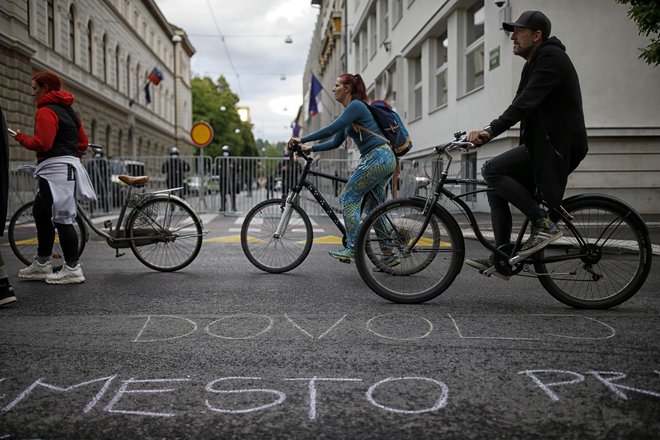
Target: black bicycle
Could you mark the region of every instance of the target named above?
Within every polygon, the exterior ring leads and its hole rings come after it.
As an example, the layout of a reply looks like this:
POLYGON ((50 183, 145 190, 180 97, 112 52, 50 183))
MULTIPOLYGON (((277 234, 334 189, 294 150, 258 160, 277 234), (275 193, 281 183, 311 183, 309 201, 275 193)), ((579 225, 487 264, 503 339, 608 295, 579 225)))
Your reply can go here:
POLYGON ((313 228, 308 215, 299 203, 300 195, 303 188, 307 188, 342 235, 342 244, 346 245, 346 230, 333 210, 315 185, 308 180, 308 176, 316 176, 328 179, 338 183, 346 183, 347 179, 310 169, 314 160, 301 151, 299 145, 295 145, 288 160, 293 161, 293 154, 305 160, 305 165, 299 175, 298 181, 285 198, 275 198, 266 200, 255 205, 247 214, 241 228, 241 243, 243 251, 251 263, 261 270, 271 273, 284 273, 297 267, 305 260, 311 250, 313 239, 313 228))
POLYGON ((560 302, 576 308, 601 309, 613 307, 632 297, 643 285, 650 271, 652 260, 652 246, 648 230, 640 215, 628 204, 616 198, 601 194, 582 194, 566 198, 558 209, 552 209, 539 201, 563 232, 563 237, 537 253, 522 259, 517 254, 523 244, 529 221, 524 220, 514 244, 498 249, 484 237, 471 210, 463 199, 475 194, 491 190, 484 180, 449 178, 449 167, 452 161, 451 151, 465 152, 474 146, 462 140, 463 132, 456 132, 453 141, 435 149, 425 162, 426 176, 416 178, 418 188, 427 188, 427 196, 393 200, 380 205, 369 214, 362 224, 355 248, 356 263, 361 277, 372 290, 384 298, 397 303, 421 303, 435 298, 449 287, 461 270, 465 255, 464 235, 453 215, 439 203, 442 197, 454 203, 467 218, 479 242, 495 255, 496 265, 482 273, 487 276, 496 275, 506 278, 519 274, 537 277, 545 289, 560 302), (455 194, 448 189, 449 185, 471 188, 462 194, 455 194))

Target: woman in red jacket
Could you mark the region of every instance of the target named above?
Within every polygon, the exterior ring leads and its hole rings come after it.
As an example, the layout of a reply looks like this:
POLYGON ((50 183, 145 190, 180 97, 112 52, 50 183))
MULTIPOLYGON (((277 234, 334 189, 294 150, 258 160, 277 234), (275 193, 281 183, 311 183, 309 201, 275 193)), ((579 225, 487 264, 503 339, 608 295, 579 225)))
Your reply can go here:
POLYGON ((34 204, 33 213, 37 227, 38 253, 33 263, 28 267, 19 271, 19 278, 31 280, 43 280, 51 284, 67 284, 80 283, 85 280, 78 258, 78 238, 73 225, 76 214, 76 187, 84 183, 85 178, 89 180, 85 170, 80 163, 79 156, 88 146, 88 138, 79 119, 71 107, 75 98, 70 93, 61 90, 61 82, 58 76, 50 72, 38 72, 32 75, 32 95, 36 102, 34 136, 30 137, 18 131, 14 137, 25 148, 36 152, 38 167, 35 173, 38 177, 38 190, 34 204), (61 271, 53 273, 50 258, 52 251, 56 228, 59 235, 65 262, 61 271))

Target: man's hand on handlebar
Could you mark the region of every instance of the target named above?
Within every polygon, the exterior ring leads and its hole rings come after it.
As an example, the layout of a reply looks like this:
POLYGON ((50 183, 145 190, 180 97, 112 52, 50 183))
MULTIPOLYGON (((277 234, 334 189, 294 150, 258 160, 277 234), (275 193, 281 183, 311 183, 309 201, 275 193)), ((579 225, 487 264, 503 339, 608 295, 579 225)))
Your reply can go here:
POLYGON ((483 129, 479 129, 481 130, 470 131, 465 139, 467 141, 472 143, 476 146, 480 146, 490 141, 491 137, 490 133, 483 129))

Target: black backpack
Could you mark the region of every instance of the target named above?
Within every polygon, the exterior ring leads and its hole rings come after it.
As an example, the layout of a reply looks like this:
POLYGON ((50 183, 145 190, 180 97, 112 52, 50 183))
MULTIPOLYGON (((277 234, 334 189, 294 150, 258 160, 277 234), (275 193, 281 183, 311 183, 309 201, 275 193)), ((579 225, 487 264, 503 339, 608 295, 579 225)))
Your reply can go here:
POLYGON ((376 123, 384 135, 384 137, 358 124, 353 124, 353 129, 358 132, 363 130, 372 135, 380 138, 386 141, 392 149, 396 157, 400 157, 406 154, 412 147, 412 141, 400 118, 395 111, 385 107, 379 106, 373 106, 365 103, 376 123))

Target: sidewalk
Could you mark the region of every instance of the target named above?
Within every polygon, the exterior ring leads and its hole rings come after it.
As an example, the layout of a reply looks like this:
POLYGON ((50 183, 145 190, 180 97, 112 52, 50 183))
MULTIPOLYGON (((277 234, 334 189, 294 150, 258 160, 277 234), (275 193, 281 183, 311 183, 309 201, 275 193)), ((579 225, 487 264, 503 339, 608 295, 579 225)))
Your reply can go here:
MULTIPOLYGON (((642 217, 646 224, 650 234, 653 247, 653 255, 660 255, 660 215, 644 215, 642 217)), ((489 213, 474 213, 478 225, 483 235, 490 240, 494 240, 491 222, 489 213)), ((465 238, 476 239, 475 234, 469 223, 467 218, 462 213, 453 213, 461 228, 465 238)), ((519 216, 514 216, 513 223, 513 234, 517 234, 522 224, 523 218, 519 216)))

